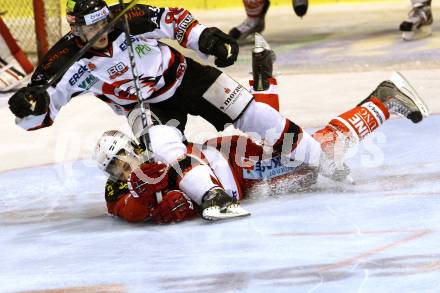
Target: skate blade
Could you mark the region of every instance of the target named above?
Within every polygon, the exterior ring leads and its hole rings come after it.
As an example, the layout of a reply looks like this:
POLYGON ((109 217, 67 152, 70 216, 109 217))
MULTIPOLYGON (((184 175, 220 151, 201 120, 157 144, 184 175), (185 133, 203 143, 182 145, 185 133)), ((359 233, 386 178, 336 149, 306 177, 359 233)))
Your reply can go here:
POLYGON ((420 39, 425 38, 431 35, 432 34, 432 30, 431 25, 426 25, 428 26, 423 26, 418 29, 417 31, 403 32, 402 31, 402 36, 403 40, 407 41, 411 41, 420 39))
POLYGON ((424 118, 428 117, 430 115, 429 110, 426 104, 421 97, 414 88, 401 73, 397 72, 394 72, 391 77, 390 80, 392 82, 397 86, 399 90, 412 99, 412 100, 416 105, 424 118))
POLYGON ((250 212, 249 212, 242 208, 238 205, 233 205, 229 207, 228 207, 225 212, 221 212, 219 207, 211 207, 204 210, 203 210, 202 214, 202 218, 206 220, 213 221, 224 220, 228 219, 239 218, 247 216, 250 216, 250 212))

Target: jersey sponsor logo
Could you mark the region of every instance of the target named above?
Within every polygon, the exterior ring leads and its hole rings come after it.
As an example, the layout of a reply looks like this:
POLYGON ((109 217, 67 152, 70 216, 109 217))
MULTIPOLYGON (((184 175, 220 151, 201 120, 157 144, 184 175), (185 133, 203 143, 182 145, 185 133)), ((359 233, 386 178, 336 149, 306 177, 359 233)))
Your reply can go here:
POLYGON ((62 56, 65 55, 70 52, 70 50, 69 48, 65 48, 61 50, 60 50, 49 56, 47 60, 42 66, 44 70, 48 70, 49 67, 57 60, 62 56))
POLYGON ((354 129, 358 134, 361 139, 379 127, 379 125, 376 119, 371 113, 368 109, 361 107, 358 112, 353 115, 353 117, 349 118, 348 121, 352 126, 354 129))
MULTIPOLYGON (((264 160, 253 161, 251 166, 247 167, 243 169, 243 178, 246 179, 259 180, 264 179, 268 179, 283 175, 294 171, 295 167, 286 166, 282 164, 281 156, 277 156, 270 159, 264 160)), ((246 164, 250 161, 246 160, 246 164)))
POLYGON ((371 102, 370 102, 363 105, 365 107, 375 114, 375 116, 379 121, 380 124, 382 124, 384 123, 382 111, 381 112, 380 108, 373 103, 371 102))
POLYGON ((242 94, 243 89, 244 90, 243 86, 239 85, 237 85, 237 86, 231 93, 231 90, 229 88, 225 88, 225 93, 229 95, 223 103, 223 105, 219 107, 222 111, 226 111, 231 105, 235 103, 242 94))
POLYGON ((109 78, 112 80, 122 75, 126 72, 128 71, 128 66, 121 62, 120 62, 114 66, 110 67, 112 68, 107 69, 107 73, 109 74, 109 78))
POLYGON ((90 75, 86 77, 78 86, 84 90, 89 90, 92 86, 98 82, 98 80, 94 75, 90 75))
POLYGON ((143 58, 141 57, 148 55, 151 51, 152 50, 148 45, 144 44, 139 44, 135 46, 135 51, 139 57, 139 58, 143 58))
MULTIPOLYGON (((134 36, 130 36, 130 39, 132 44, 138 42, 143 41, 147 41, 147 39, 141 36, 139 37, 134 36)), ((128 46, 128 41, 126 38, 123 43, 119 45, 119 49, 120 47, 121 51, 123 51, 127 50, 128 46)), ((151 47, 150 50, 151 52, 151 47)))
POLYGON ((195 20, 191 14, 188 14, 183 20, 178 23, 176 30, 176 40, 180 43, 182 43, 185 37, 186 32, 187 30, 195 20))
POLYGON ((69 79, 69 84, 72 86, 74 86, 82 77, 85 73, 93 71, 96 67, 97 66, 92 63, 90 63, 86 65, 81 65, 77 72, 69 79))

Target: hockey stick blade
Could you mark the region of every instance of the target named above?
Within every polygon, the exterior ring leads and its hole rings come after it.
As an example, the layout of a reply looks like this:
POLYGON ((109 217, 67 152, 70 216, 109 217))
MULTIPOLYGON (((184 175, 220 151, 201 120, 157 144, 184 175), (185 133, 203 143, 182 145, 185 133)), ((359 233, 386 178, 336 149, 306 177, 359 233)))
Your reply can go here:
POLYGON ((60 78, 64 75, 67 70, 88 51, 93 45, 97 41, 101 38, 102 34, 106 33, 111 30, 114 25, 133 7, 136 5, 139 0, 132 0, 129 4, 104 27, 100 30, 85 44, 83 48, 76 53, 55 75, 50 78, 46 84, 35 87, 42 92, 44 92, 60 78))

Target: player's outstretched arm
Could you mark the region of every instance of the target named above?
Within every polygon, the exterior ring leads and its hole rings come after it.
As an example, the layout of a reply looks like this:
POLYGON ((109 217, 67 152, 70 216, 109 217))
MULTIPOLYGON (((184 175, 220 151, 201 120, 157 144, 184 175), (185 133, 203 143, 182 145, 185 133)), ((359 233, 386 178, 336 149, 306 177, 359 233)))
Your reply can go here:
POLYGON ((226 34, 217 28, 213 27, 208 28, 207 26, 199 23, 192 15, 189 11, 183 8, 161 8, 143 5, 137 5, 135 9, 142 11, 136 19, 131 19, 132 33, 143 33, 136 31, 142 28, 148 30, 145 32, 148 38, 160 39, 164 38, 176 40, 182 46, 186 48, 190 48, 204 57, 211 55, 216 57, 216 65, 220 67, 225 67, 231 65, 236 61, 239 49, 238 45, 235 39, 226 34), (145 19, 149 25, 145 27, 145 19), (135 25, 139 22, 144 25, 135 25))
POLYGON ((200 36, 199 41, 199 45, 200 51, 206 54, 215 56, 215 64, 219 67, 226 67, 234 64, 237 59, 239 51, 239 47, 237 41, 217 28, 215 27, 211 27, 204 30, 200 36))
POLYGON ((47 53, 43 60, 32 75, 31 82, 25 87, 16 92, 8 101, 11 112, 16 116, 16 124, 26 130, 34 130, 52 125, 53 121, 61 108, 70 101, 71 97, 79 94, 85 90, 79 87, 78 76, 87 74, 87 68, 78 64, 73 64, 66 73, 44 90, 52 77, 63 68, 64 64, 69 60, 78 49, 72 39, 70 34, 67 34, 47 53))

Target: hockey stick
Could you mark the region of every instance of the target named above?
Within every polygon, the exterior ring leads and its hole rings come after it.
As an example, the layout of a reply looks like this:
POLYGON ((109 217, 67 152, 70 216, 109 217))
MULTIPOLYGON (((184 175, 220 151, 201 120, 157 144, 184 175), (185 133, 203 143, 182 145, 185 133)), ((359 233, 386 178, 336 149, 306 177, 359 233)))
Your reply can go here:
POLYGON ((65 63, 65 64, 55 75, 50 78, 46 84, 38 86, 38 85, 34 87, 38 89, 37 90, 42 92, 45 91, 59 79, 63 76, 68 69, 88 51, 93 45, 97 41, 102 37, 102 34, 106 33, 112 29, 112 28, 126 13, 129 10, 135 5, 136 5, 139 0, 132 0, 129 4, 104 27, 95 34, 71 59, 65 63))
MULTIPOLYGON (((146 149, 145 154, 148 161, 150 158, 150 154, 151 150, 150 143, 150 137, 148 129, 153 123, 151 115, 151 111, 148 104, 145 104, 143 101, 140 88, 140 82, 139 75, 137 71, 134 52, 127 15, 124 15, 124 29, 126 37, 127 43, 127 50, 129 57, 133 79, 136 95, 138 99, 138 103, 140 107, 141 114, 141 118, 143 130, 140 138, 144 144, 146 149)), ((156 198, 158 203, 162 201, 162 192, 156 192, 156 198)), ((119 3, 123 9, 124 5, 123 0, 119 0, 119 3)))

